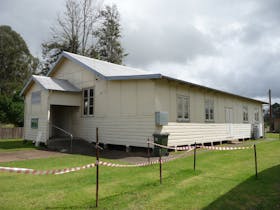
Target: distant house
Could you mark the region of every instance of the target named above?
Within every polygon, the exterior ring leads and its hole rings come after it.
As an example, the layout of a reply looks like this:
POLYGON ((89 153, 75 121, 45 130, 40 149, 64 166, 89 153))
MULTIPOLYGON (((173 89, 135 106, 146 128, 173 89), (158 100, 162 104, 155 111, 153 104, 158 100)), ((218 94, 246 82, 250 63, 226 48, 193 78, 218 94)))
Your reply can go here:
POLYGON ((261 101, 180 80, 160 74, 156 74, 124 66, 114 64, 74 54, 64 51, 53 69, 49 72, 47 77, 33 75, 22 91, 22 95, 25 97, 24 138, 28 140, 37 140, 47 143, 48 139, 66 135, 57 128, 61 128, 77 137, 90 141, 95 141, 95 128, 99 126, 100 141, 105 144, 146 147, 147 137, 152 137, 153 133, 170 132, 168 146, 188 145, 196 142, 201 143, 250 138, 254 128, 262 137, 264 127, 262 111, 262 104, 267 103, 261 101))

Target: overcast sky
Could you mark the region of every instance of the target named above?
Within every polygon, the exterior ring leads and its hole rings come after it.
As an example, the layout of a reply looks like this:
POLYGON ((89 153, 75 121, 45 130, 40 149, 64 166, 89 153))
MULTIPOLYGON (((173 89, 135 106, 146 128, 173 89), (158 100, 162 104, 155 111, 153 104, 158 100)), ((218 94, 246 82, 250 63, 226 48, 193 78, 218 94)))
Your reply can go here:
MULTIPOLYGON (((267 100, 267 90, 271 87, 273 96, 278 101, 280 97, 280 43, 280 0, 233 0, 229 1, 221 0, 138 0, 104 0, 107 4, 116 3, 121 16, 122 36, 122 44, 129 56, 124 60, 126 65, 140 68, 144 70, 163 73, 181 79, 207 86, 247 96, 267 100)), ((41 57, 41 43, 50 37, 50 26, 56 23, 57 14, 64 11, 65 0, 0 0, 0 24, 10 25, 16 31, 22 35, 33 55, 41 57)))

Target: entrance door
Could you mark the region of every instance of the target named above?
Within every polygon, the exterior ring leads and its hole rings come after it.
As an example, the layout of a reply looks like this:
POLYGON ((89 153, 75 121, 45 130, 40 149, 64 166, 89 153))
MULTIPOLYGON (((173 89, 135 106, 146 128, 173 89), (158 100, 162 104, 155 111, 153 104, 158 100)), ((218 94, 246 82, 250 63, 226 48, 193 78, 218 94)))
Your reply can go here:
POLYGON ((232 108, 225 108, 225 122, 228 123, 233 123, 233 112, 232 108))
POLYGON ((231 108, 226 107, 225 110, 225 121, 227 125, 227 129, 228 131, 229 137, 232 137, 233 135, 232 127, 233 119, 233 109, 231 108))

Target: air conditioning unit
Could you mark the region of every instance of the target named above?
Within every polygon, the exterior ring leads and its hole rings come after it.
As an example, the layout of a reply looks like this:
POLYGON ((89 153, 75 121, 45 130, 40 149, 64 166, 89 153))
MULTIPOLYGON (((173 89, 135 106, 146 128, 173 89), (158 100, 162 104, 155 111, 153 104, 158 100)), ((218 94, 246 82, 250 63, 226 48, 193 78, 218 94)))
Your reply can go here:
POLYGON ((168 124, 168 112, 155 112, 155 122, 157 126, 163 126, 168 124))

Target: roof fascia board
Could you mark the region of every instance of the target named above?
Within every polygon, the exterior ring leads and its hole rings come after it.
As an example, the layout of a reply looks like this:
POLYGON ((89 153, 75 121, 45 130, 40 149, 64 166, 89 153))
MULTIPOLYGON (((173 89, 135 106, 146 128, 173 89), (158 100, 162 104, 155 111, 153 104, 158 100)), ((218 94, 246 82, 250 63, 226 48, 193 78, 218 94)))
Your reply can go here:
POLYGON ((24 96, 23 95, 29 86, 30 84, 33 80, 33 76, 32 75, 26 83, 22 90, 21 89, 20 96, 24 96))
POLYGON ((57 60, 50 70, 49 71, 46 76, 49 76, 55 69, 58 64, 62 59, 64 55, 63 56, 64 52, 62 52, 59 56, 57 60))
POLYGON ((149 75, 141 75, 125 76, 112 76, 106 78, 109 80, 123 80, 138 79, 159 79, 163 76, 160 74, 151 74, 149 75))

